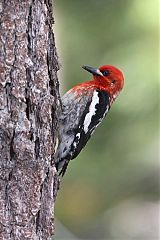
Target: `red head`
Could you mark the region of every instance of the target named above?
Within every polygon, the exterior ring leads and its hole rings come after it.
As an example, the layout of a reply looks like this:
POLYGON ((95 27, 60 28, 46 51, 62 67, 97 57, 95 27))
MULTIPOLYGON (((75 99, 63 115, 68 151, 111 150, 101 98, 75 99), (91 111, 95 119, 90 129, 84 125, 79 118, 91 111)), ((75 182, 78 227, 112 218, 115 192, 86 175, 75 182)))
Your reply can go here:
POLYGON ((111 96, 115 99, 116 97, 122 89, 124 84, 124 78, 122 72, 118 69, 113 66, 107 65, 103 65, 105 66, 102 66, 98 69, 87 66, 83 66, 84 69, 93 74, 93 80, 97 86, 98 87, 101 89, 108 91, 111 96))

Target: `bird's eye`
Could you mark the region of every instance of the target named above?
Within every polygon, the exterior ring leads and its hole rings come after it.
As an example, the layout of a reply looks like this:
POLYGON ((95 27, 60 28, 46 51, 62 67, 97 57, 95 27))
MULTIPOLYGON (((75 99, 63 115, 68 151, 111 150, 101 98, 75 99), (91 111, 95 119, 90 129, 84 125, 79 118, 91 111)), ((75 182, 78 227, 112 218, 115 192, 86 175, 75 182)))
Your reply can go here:
POLYGON ((103 71, 101 71, 103 75, 104 76, 108 76, 109 75, 109 71, 105 70, 103 71))

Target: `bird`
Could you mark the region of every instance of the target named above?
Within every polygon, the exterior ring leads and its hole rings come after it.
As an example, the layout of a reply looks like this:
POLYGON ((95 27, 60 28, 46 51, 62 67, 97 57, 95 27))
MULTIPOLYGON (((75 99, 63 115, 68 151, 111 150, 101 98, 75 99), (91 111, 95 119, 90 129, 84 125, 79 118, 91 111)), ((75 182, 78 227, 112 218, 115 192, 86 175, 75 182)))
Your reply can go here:
POLYGON ((123 88, 124 84, 124 77, 122 72, 117 68, 113 66, 109 65, 104 65, 99 68, 95 68, 88 66, 83 66, 82 68, 92 74, 92 79, 78 84, 65 93, 62 99, 62 109, 59 118, 59 144, 56 152, 55 159, 55 166, 58 172, 59 172, 59 176, 63 176, 65 173, 70 160, 76 158, 81 151, 85 146, 97 127, 102 121, 110 110, 111 106, 123 88))

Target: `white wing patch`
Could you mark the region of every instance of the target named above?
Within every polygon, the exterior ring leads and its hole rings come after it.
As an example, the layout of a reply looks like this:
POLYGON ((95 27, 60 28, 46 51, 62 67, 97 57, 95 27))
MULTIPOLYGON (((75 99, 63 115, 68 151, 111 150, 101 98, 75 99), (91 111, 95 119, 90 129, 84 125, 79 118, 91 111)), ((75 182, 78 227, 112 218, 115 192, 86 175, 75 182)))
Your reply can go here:
POLYGON ((96 91, 94 91, 92 98, 91 105, 90 103, 89 111, 86 115, 84 122, 84 132, 87 133, 88 131, 88 129, 90 125, 92 117, 95 115, 96 111, 96 106, 99 102, 98 92, 96 91))
POLYGON ((73 142, 73 146, 76 147, 79 142, 80 137, 80 133, 77 133, 75 139, 77 139, 73 142))
POLYGON ((80 133, 78 133, 77 132, 76 137, 80 138, 80 133))

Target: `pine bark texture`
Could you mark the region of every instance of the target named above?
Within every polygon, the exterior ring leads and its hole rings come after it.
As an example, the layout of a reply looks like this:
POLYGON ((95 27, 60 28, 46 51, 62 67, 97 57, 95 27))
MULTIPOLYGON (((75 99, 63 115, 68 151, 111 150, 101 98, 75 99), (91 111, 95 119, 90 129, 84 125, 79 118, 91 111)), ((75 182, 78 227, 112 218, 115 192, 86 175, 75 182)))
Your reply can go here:
POLYGON ((57 72, 59 68, 58 63, 52 26, 53 22, 52 11, 52 0, 0 0, 0 15, 1 19, 0 34, 0 135, 0 240, 23 240, 27 239, 40 240, 49 240, 54 232, 54 204, 57 192, 58 184, 58 179, 53 161, 57 136, 58 121, 57 119, 59 99, 57 72))

